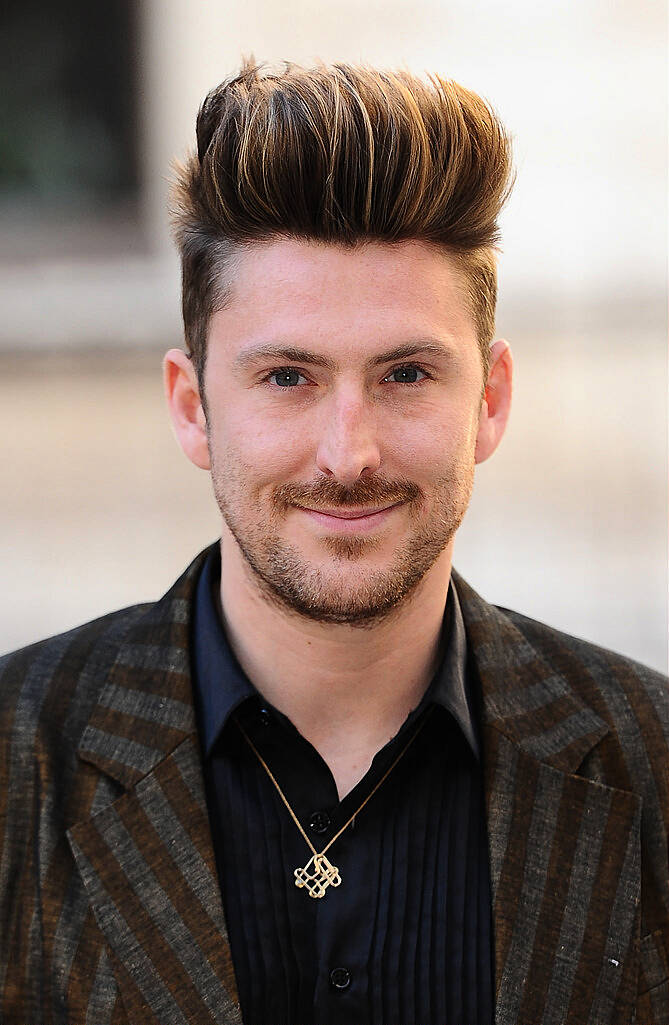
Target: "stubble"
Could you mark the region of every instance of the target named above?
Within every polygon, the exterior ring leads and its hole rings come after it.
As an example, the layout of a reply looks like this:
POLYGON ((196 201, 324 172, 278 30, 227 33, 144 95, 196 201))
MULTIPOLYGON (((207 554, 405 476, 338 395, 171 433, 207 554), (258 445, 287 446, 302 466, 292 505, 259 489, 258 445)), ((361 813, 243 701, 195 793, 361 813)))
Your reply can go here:
POLYGON ((269 510, 261 520, 263 505, 246 482, 249 478, 227 465, 223 471, 212 458, 212 485, 219 508, 264 599, 284 609, 316 621, 366 627, 378 623, 411 598, 426 573, 451 541, 460 524, 470 500, 474 476, 473 458, 449 469, 446 475, 434 481, 429 499, 413 480, 388 481, 378 478, 360 480, 351 489, 325 478, 309 484, 287 483, 273 488, 269 510), (385 505, 397 502, 405 503, 408 530, 384 566, 369 561, 369 557, 380 550, 385 542, 381 536, 323 534, 319 542, 329 557, 325 565, 314 564, 297 546, 286 541, 280 530, 292 506, 327 508, 385 505))

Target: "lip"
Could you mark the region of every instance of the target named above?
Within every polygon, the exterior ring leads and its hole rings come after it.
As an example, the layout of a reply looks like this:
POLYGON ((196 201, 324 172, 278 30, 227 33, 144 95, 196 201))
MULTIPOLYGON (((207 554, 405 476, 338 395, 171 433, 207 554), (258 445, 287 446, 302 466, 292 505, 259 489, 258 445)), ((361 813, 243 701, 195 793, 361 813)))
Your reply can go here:
POLYGON ((306 507, 296 506, 300 511, 305 513, 316 522, 328 529, 346 533, 354 533, 378 528, 401 503, 395 503, 391 505, 374 509, 345 509, 329 510, 313 509, 306 507))

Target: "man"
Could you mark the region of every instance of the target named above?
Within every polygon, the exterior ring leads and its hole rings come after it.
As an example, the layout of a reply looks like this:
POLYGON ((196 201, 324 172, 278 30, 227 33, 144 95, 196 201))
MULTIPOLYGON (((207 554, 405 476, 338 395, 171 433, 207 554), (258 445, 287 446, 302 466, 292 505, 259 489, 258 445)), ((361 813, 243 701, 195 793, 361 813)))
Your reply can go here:
POLYGON ((197 120, 198 153, 178 172, 174 226, 183 266, 183 310, 188 351, 170 350, 165 359, 166 393, 177 437, 188 458, 210 473, 222 520, 221 544, 201 554, 160 602, 121 611, 5 658, 2 668, 2 819, 0 984, 3 1023, 69 1022, 436 1025, 662 1023, 668 1018, 667 696, 665 679, 635 663, 483 601, 451 568, 454 535, 469 502, 475 465, 491 456, 504 432, 512 393, 510 348, 494 338, 496 221, 510 183, 510 143, 494 114, 480 98, 449 81, 340 66, 266 74, 248 65, 207 97, 197 120))

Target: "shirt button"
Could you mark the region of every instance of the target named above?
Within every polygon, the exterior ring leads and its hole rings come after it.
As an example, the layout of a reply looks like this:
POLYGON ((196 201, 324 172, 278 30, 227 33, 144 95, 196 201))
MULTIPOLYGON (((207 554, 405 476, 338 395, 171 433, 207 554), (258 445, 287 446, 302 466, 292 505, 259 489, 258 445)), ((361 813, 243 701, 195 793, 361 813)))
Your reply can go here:
POLYGON ((326 833, 330 827, 331 821, 329 814, 324 811, 316 811, 312 813, 309 821, 309 825, 313 832, 320 835, 326 833))
POLYGON ((350 973, 347 969, 339 967, 332 970, 330 974, 330 982, 333 988, 340 990, 344 990, 350 985, 351 979, 350 973))
POLYGON ((267 708, 264 707, 259 710, 259 719, 262 726, 269 727, 271 723, 271 714, 267 708))

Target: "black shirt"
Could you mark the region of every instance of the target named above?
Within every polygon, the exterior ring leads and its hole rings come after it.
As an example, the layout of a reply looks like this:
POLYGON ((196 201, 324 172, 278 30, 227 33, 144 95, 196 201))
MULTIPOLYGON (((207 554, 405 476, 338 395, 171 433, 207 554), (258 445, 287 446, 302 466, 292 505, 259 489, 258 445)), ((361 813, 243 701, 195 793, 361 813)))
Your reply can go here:
POLYGON ((321 756, 284 715, 267 703, 244 675, 229 646, 213 599, 220 580, 220 555, 214 551, 205 564, 198 584, 193 629, 193 678, 213 840, 244 1025, 468 1025, 490 1025, 493 1020, 493 966, 489 866, 476 715, 466 668, 466 638, 456 592, 451 582, 443 625, 443 663, 423 698, 394 737, 377 753, 367 774, 340 803, 333 775, 321 756), (307 864, 312 854, 266 772, 237 725, 236 718, 263 757, 317 851, 321 851, 371 791, 420 725, 420 733, 364 808, 326 853, 339 871, 342 883, 317 900, 295 885, 294 870, 307 864))

